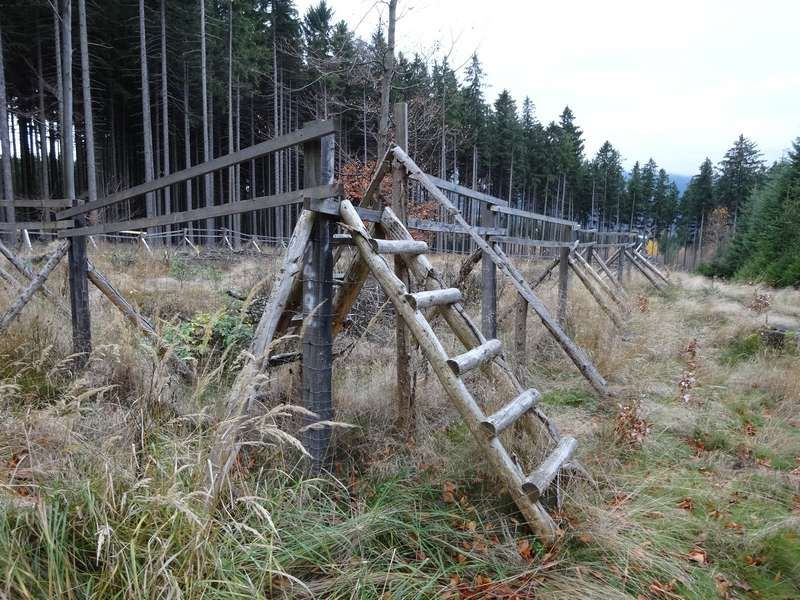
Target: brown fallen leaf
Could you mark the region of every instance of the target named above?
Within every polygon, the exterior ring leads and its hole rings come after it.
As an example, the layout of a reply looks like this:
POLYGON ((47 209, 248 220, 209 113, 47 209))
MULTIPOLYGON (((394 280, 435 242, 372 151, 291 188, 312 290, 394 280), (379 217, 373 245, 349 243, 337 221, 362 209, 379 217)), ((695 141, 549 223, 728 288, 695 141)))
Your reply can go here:
POLYGON ((526 538, 517 543, 517 550, 520 555, 524 560, 529 561, 532 559, 531 553, 532 549, 530 542, 526 538))
POLYGON ((456 485, 450 481, 446 481, 443 486, 442 500, 447 503, 453 503, 456 501, 454 493, 456 489, 456 485))
POLYGON ((716 587, 719 594, 721 598, 725 600, 729 600, 732 598, 731 591, 731 583, 721 574, 717 574, 714 578, 716 587))
POLYGON ((694 508, 694 504, 692 498, 688 497, 685 497, 678 503, 677 507, 684 510, 688 511, 692 511, 694 508))
POLYGON ((708 564, 708 560, 706 551, 698 548, 691 550, 687 555, 688 560, 702 566, 708 564))

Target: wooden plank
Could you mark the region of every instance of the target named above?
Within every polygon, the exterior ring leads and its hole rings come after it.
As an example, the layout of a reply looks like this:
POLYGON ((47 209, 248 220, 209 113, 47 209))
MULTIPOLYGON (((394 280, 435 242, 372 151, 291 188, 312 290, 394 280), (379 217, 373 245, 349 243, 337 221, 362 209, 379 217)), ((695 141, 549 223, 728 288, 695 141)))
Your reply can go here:
MULTIPOLYGON (((458 233, 467 234, 470 232, 468 228, 458 224, 444 223, 436 221, 410 217, 406 226, 410 229, 443 233, 458 233)), ((480 235, 504 235, 508 232, 505 228, 490 227, 473 227, 472 229, 480 235)))
POLYGON ((37 291, 41 288, 48 277, 67 253, 70 245, 63 241, 59 246, 50 256, 42 269, 31 282, 22 292, 15 302, 12 303, 4 314, 0 318, 0 334, 4 333, 37 291))
POLYGON ((73 227, 73 221, 71 220, 64 220, 47 222, 43 221, 17 222, 13 224, 5 223, 0 223, 0 231, 11 231, 15 230, 20 231, 24 229, 35 231, 52 231, 68 229, 73 227))
MULTIPOLYGON (((535 240, 531 239, 507 236, 491 236, 491 241, 496 242, 516 244, 525 246, 536 247, 556 248, 571 247, 573 246, 573 242, 564 241, 542 240, 535 240)), ((582 247, 586 244, 582 244, 577 247, 582 247)))
POLYGON ((505 206, 493 206, 491 209, 492 211, 530 219, 564 225, 577 229, 580 225, 576 222, 530 212, 505 206))
POLYGON ((508 207, 507 201, 472 189, 458 184, 455 184, 431 175, 426 175, 435 185, 441 189, 456 193, 456 194, 474 199, 493 206, 508 207))
POLYGON ((331 184, 269 196, 243 200, 237 202, 179 212, 147 218, 142 218, 116 223, 107 223, 73 229, 59 232, 59 237, 67 237, 114 233, 136 229, 144 229, 161 225, 178 224, 215 217, 245 213, 250 211, 289 205, 303 202, 305 198, 318 198, 335 197, 341 194, 341 187, 337 184, 331 184))
POLYGON ((317 121, 307 124, 303 128, 290 133, 211 160, 114 194, 98 200, 70 208, 57 214, 57 218, 62 219, 85 213, 152 192, 204 175, 258 158, 270 153, 288 148, 310 140, 314 140, 335 133, 336 127, 333 120, 317 121))
POLYGON ((49 209, 66 208, 71 207, 72 203, 71 199, 22 199, 18 198, 14 200, 14 208, 30 208, 49 209))

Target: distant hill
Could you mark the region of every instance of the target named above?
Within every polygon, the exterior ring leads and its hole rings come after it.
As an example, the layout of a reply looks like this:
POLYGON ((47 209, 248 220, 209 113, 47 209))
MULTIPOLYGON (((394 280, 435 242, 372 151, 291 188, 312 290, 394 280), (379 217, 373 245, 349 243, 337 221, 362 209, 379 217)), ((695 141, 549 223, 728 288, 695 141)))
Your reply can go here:
POLYGON ((689 184, 691 180, 691 176, 669 173, 668 174, 670 179, 677 187, 681 195, 684 193, 689 184))

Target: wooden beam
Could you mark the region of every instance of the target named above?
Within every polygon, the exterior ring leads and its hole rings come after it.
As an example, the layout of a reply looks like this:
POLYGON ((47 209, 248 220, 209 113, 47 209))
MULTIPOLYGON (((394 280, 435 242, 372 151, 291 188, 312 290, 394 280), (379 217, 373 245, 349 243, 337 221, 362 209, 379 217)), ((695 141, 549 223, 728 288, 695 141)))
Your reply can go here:
POLYGON ((71 199, 14 199, 14 206, 18 208, 30 208, 49 209, 66 208, 71 207, 72 203, 71 199))
POLYGON ((166 215, 137 219, 116 223, 108 223, 68 230, 59 232, 59 237, 67 237, 114 233, 135 229, 144 229, 161 225, 176 224, 216 217, 243 213, 263 209, 300 203, 306 198, 326 198, 339 196, 342 188, 337 184, 330 184, 321 186, 274 195, 244 200, 237 202, 173 213, 166 215))
POLYGON ((458 184, 455 184, 431 175, 427 175, 430 180, 438 187, 443 190, 449 191, 459 195, 471 198, 493 206, 508 207, 507 201, 472 189, 458 184))
POLYGON ((17 222, 13 224, 5 223, 0 223, 0 231, 11 231, 15 230, 19 231, 24 229, 38 231, 51 231, 68 229, 74 225, 72 219, 49 222, 39 221, 21 222, 17 222))
POLYGON ((62 242, 59 246, 50 256, 42 269, 31 282, 28 287, 24 289, 18 298, 7 310, 0 318, 0 335, 4 333, 37 291, 41 288, 49 275, 68 252, 69 246, 66 242, 62 242))
POLYGON ((576 231, 579 226, 577 222, 567 220, 529 212, 524 210, 501 206, 492 206, 491 211, 496 212, 546 222, 564 225, 574 228, 576 231))
POLYGON ((219 157, 163 177, 108 196, 104 198, 67 209, 58 213, 57 218, 62 219, 85 213, 152 192, 223 169, 237 165, 289 147, 335 133, 337 128, 332 120, 318 121, 306 124, 303 128, 285 135, 277 137, 233 153, 219 157))
MULTIPOLYGON (((0 253, 27 279, 31 281, 35 278, 35 274, 9 249, 0 241, 0 253)), ((62 315, 69 317, 70 313, 68 308, 63 302, 58 295, 49 290, 44 284, 38 291, 51 301, 62 315)))

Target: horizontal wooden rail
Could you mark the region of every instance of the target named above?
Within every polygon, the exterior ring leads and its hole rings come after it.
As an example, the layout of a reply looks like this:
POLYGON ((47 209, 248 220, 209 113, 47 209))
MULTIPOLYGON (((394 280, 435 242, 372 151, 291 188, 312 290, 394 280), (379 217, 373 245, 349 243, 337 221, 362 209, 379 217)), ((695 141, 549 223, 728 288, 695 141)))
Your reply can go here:
POLYGON ((61 219, 85 213, 152 192, 204 175, 258 158, 268 154, 335 133, 337 125, 331 120, 313 122, 296 131, 255 145, 244 149, 191 167, 94 201, 59 212, 56 216, 61 219))
MULTIPOLYGON (((489 236, 493 242, 509 243, 528 246, 552 248, 569 247, 573 246, 575 242, 565 241, 537 240, 525 238, 506 236, 489 236)), ((593 241, 588 243, 578 244, 577 247, 584 247, 594 245, 593 241)))
POLYGON ((541 221, 559 224, 569 226, 576 229, 580 226, 577 222, 548 216, 519 209, 501 206, 492 206, 491 210, 495 212, 541 221))
POLYGON ((30 230, 34 230, 49 231, 54 230, 67 229, 73 226, 73 221, 71 219, 62 221, 48 222, 37 221, 33 222, 17 222, 13 224, 5 223, 0 223, 0 231, 11 231, 13 230, 20 231, 25 229, 30 230))
POLYGON ((153 217, 148 217, 117 223, 106 223, 75 229, 64 230, 59 232, 59 237, 69 237, 113 233, 136 229, 144 229, 161 225, 178 224, 203 219, 244 213, 264 209, 301 203, 307 197, 323 198, 341 195, 341 186, 336 184, 322 186, 236 202, 153 217))
POLYGON ((493 205, 500 206, 509 206, 507 201, 469 188, 461 185, 452 183, 434 176, 428 175, 426 176, 438 187, 443 190, 449 191, 454 193, 493 205))
POLYGON ((49 208, 53 209, 60 208, 68 208, 72 206, 72 200, 68 199, 15 199, 12 205, 16 208, 42 208, 40 209, 49 208))

